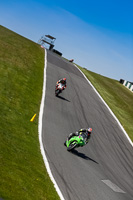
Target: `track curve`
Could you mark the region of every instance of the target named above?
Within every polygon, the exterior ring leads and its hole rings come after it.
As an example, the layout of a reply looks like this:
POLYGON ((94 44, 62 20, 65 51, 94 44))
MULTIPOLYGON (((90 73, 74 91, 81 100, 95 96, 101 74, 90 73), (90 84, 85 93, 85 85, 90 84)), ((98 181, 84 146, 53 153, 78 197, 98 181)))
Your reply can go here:
POLYGON ((133 154, 132 147, 123 133, 121 129, 104 104, 76 67, 72 64, 53 53, 49 51, 47 53, 47 72, 46 91, 45 104, 42 124, 42 139, 44 148, 50 167, 52 173, 63 195, 66 200, 129 200, 133 199, 133 154), (68 152, 63 144, 66 138, 70 132, 74 132, 81 128, 87 127, 89 126, 93 128, 92 137, 89 143, 84 148, 79 148, 72 153, 68 152), (59 97, 55 97, 54 93, 56 81, 63 77, 67 77, 67 88, 59 97))

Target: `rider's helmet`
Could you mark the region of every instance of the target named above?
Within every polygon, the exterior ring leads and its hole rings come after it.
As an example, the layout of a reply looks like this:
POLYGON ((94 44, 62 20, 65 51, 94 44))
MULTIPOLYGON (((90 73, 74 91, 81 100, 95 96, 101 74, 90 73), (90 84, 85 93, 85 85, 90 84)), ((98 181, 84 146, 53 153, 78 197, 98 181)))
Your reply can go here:
POLYGON ((66 78, 61 79, 63 80, 63 83, 66 83, 66 78))
POLYGON ((88 135, 91 135, 92 129, 93 128, 88 128, 87 131, 88 135))

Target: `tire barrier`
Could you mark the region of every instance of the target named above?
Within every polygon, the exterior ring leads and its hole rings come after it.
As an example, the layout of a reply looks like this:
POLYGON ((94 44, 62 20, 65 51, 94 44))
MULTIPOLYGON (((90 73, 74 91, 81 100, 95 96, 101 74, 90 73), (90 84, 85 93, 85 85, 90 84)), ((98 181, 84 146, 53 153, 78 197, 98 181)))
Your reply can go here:
POLYGON ((57 50, 53 49, 53 52, 61 56, 62 56, 62 53, 57 50))

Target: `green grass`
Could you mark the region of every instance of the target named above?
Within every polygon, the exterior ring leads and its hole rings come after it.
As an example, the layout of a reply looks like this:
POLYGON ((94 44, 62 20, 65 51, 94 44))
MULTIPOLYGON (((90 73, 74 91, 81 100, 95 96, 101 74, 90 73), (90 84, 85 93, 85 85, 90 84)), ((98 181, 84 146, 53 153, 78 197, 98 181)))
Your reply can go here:
POLYGON ((79 66, 78 66, 82 72, 83 72, 93 85, 105 101, 113 112, 120 122, 131 139, 133 142, 133 93, 128 89, 121 84, 120 83, 119 81, 108 78, 95 73, 88 70, 79 66))
MULTIPOLYGON (((34 200, 58 200, 59 198, 51 181, 48 175, 40 152, 40 148, 38 136, 38 118, 42 93, 44 62, 44 50, 40 48, 40 46, 33 42, 1 26, 0 27, 0 102, 0 170, 1 174, 0 179, 0 197, 6 200, 34 200), (36 112, 37 115, 33 123, 29 121, 36 112)), ((133 120, 133 94, 117 81, 99 75, 79 67, 86 75, 107 103, 122 124, 132 140, 133 142, 133 128, 132 124, 133 120)))
POLYGON ((6 200, 8 199, 13 200, 28 200, 32 199, 37 200, 50 200, 54 199, 58 200, 59 198, 51 181, 48 175, 40 152, 40 148, 38 136, 38 118, 42 93, 44 62, 44 50, 37 44, 5 28, 0 26, 0 88, 0 173, 0 197, 6 200), (30 122, 30 120, 35 113, 37 114, 34 122, 30 122))

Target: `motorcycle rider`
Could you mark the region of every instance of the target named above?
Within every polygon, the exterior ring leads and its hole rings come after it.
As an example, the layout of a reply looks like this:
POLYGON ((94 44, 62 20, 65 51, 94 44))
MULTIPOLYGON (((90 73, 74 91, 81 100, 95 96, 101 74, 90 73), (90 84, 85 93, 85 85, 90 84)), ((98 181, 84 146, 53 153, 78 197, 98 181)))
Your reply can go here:
POLYGON ((57 88, 59 83, 61 83, 65 86, 64 87, 63 91, 66 87, 66 78, 61 78, 63 79, 58 80, 56 84, 56 90, 57 88))
MULTIPOLYGON (((85 140, 86 143, 86 145, 91 137, 92 128, 83 129, 85 128, 81 129, 78 131, 74 133, 70 133, 68 137, 68 141, 69 140, 74 136, 78 136, 81 135, 81 137, 83 133, 86 137, 86 142, 85 140)), ((64 143, 65 147, 66 145, 66 140, 64 143)))

